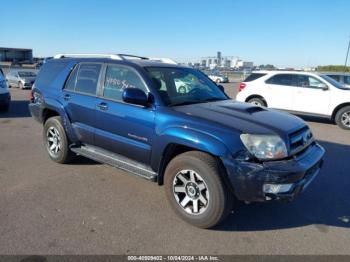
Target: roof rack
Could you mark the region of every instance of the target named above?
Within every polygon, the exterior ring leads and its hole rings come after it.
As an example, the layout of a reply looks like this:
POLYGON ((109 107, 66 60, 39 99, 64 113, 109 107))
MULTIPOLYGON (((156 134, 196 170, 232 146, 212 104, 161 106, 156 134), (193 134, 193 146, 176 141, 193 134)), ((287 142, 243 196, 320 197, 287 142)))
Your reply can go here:
POLYGON ((177 62, 169 58, 149 58, 149 60, 162 63, 174 64, 178 64, 177 62))
POLYGON ((78 57, 85 58, 108 58, 116 60, 124 60, 124 59, 121 55, 109 54, 58 54, 54 56, 54 59, 67 58, 71 57, 71 58, 75 57, 80 58, 78 57))
POLYGON ((128 58, 134 59, 149 60, 149 59, 150 58, 141 56, 126 54, 118 54, 118 56, 120 56, 125 59, 128 58))
POLYGON ((163 63, 173 64, 177 64, 178 63, 169 58, 149 58, 141 56, 126 54, 58 54, 53 57, 54 59, 69 58, 109 58, 115 60, 124 60, 133 59, 148 60, 163 63))

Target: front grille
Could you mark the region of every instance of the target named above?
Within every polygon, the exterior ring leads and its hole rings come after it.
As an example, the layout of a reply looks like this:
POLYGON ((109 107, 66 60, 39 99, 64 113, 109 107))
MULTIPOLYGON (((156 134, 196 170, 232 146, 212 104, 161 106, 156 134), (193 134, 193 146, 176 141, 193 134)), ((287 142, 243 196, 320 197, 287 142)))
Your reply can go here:
POLYGON ((289 147, 291 155, 292 155, 296 154, 304 149, 308 146, 313 142, 313 136, 310 129, 306 126, 302 128, 289 134, 289 147))

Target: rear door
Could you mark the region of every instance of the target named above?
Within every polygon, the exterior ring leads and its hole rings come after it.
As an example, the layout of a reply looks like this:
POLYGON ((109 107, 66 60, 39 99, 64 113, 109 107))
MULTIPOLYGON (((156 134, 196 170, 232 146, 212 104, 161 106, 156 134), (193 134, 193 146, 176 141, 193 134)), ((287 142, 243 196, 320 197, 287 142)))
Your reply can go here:
POLYGON ((328 115, 329 113, 331 94, 330 89, 323 88, 328 85, 321 80, 313 76, 307 75, 297 75, 297 80, 298 88, 295 89, 293 109, 295 111, 324 115, 328 115))
POLYGON ((81 63, 76 65, 71 74, 63 90, 63 100, 66 111, 70 119, 75 132, 81 142, 84 143, 94 145, 94 126, 96 122, 96 114, 95 109, 97 85, 98 87, 102 66, 102 64, 98 63, 81 63))
POLYGON ((153 107, 146 107, 125 103, 122 99, 122 93, 125 88, 138 88, 148 93, 149 91, 142 78, 135 69, 128 66, 116 64, 107 64, 105 70, 105 75, 102 83, 103 87, 95 104, 96 108, 96 122, 95 139, 96 145, 113 152, 143 163, 149 164, 151 153, 151 146, 155 133, 154 124, 155 112, 153 107))
POLYGON ((296 88, 295 74, 287 74, 276 74, 270 78, 265 81, 266 86, 264 90, 264 97, 269 107, 275 108, 279 109, 292 110, 293 103, 294 97, 294 91, 296 88))

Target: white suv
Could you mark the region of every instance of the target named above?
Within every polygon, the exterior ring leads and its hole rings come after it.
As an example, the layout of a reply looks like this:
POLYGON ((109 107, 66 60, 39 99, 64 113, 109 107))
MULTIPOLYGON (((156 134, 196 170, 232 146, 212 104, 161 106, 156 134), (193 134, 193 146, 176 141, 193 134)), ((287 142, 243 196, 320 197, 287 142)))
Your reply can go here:
POLYGON ((330 118, 336 122, 341 128, 350 130, 350 89, 345 88, 339 83, 325 75, 317 73, 288 71, 256 71, 249 76, 239 85, 239 92, 236 99, 239 101, 252 103, 258 106, 267 106, 273 108, 286 110, 298 114, 313 115, 330 118))

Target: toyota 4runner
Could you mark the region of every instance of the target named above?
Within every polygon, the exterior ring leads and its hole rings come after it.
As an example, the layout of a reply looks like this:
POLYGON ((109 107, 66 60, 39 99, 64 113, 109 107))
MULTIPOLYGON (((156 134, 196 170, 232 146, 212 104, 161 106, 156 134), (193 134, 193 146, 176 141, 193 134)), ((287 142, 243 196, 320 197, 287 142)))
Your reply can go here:
POLYGON ((59 55, 42 66, 32 90, 30 107, 31 115, 43 125, 43 137, 45 148, 50 158, 57 163, 67 163, 76 155, 81 155, 122 169, 130 173, 164 185, 166 194, 170 204, 177 214, 189 223, 202 228, 208 228, 217 224, 225 218, 235 206, 233 200, 254 201, 293 200, 300 192, 304 190, 320 171, 325 151, 315 140, 308 126, 298 117, 288 114, 242 102, 232 101, 224 92, 222 86, 217 85, 201 72, 191 68, 135 56, 125 55, 59 55), (186 82, 188 88, 180 92, 176 85, 178 81, 186 82))

